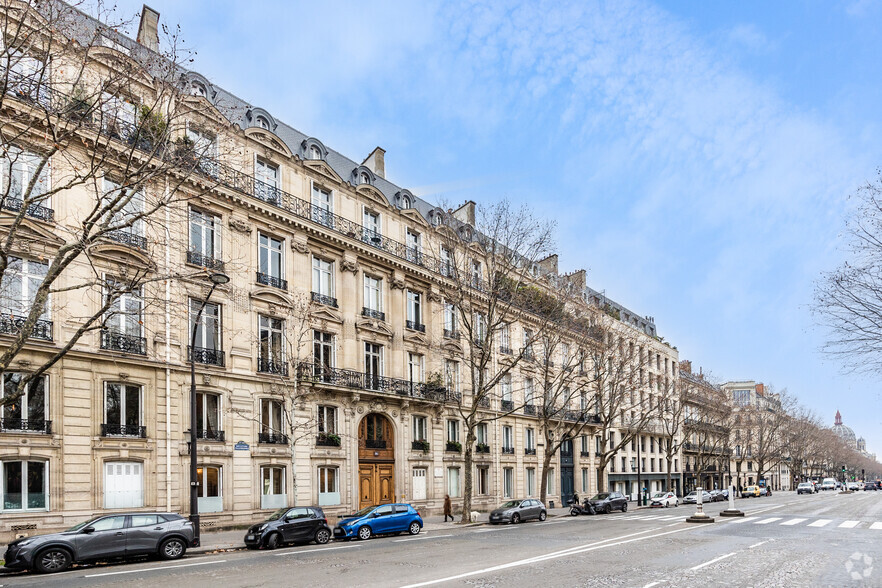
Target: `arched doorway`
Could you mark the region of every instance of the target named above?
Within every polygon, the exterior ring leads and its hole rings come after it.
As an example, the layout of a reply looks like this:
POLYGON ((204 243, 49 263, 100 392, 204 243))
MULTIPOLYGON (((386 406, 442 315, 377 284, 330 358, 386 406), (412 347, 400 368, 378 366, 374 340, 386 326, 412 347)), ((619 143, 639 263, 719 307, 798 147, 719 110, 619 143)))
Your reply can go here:
POLYGON ((359 508, 372 505, 394 502, 394 436, 392 424, 387 417, 378 413, 370 413, 363 418, 359 425, 358 431, 359 449, 359 508))

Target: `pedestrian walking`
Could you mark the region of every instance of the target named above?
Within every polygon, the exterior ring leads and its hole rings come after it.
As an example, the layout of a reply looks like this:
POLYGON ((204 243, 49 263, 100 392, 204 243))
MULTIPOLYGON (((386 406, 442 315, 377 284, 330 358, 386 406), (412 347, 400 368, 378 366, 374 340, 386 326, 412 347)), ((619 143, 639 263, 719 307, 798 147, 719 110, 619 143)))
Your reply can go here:
POLYGON ((443 507, 444 513, 444 522, 447 522, 448 515, 452 523, 454 519, 452 513, 452 506, 451 501, 449 495, 445 495, 443 507))

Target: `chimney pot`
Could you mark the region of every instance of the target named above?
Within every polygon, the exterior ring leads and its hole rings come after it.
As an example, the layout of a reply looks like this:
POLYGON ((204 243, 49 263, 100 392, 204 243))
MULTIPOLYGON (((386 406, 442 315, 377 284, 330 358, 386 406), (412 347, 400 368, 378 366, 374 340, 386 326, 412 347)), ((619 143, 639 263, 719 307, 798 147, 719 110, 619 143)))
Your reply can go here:
POLYGON ((159 12, 158 12, 144 4, 142 9, 139 27, 137 37, 137 42, 156 53, 159 49, 158 28, 159 12))

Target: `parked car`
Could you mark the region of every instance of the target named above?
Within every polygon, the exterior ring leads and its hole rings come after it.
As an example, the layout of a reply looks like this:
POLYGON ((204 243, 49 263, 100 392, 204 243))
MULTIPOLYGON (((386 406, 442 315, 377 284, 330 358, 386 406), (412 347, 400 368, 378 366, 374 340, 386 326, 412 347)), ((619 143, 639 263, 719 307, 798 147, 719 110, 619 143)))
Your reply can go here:
POLYGON ((728 490, 722 489, 718 489, 716 490, 712 490, 708 493, 711 495, 713 502, 724 501, 728 500, 728 490))
POLYGON ((5 567, 14 570, 30 569, 43 573, 61 572, 67 569, 74 563, 142 555, 155 555, 163 559, 171 560, 180 558, 192 544, 194 537, 194 527, 190 521, 177 514, 165 513, 138 512, 134 513, 118 513, 96 517, 76 525, 65 531, 14 540, 8 545, 5 555, 5 567))
POLYGON ((654 508, 662 507, 666 508, 672 506, 676 507, 679 506, 679 500, 675 493, 661 491, 663 492, 656 492, 651 498, 650 507, 656 507, 654 508))
POLYGON ((759 486, 752 485, 745 488, 742 492, 742 497, 759 497, 761 494, 759 486))
MULTIPOLYGON (((683 502, 685 504, 697 504, 698 498, 698 491, 692 491, 684 497, 683 502)), ((709 492, 702 490, 702 503, 708 503, 713 502, 713 498, 709 492)))
POLYGON ((315 541, 318 544, 326 544, 330 540, 332 533, 324 513, 320 507, 284 507, 276 511, 262 523, 253 525, 247 530, 244 540, 246 547, 252 549, 263 548, 274 549, 288 543, 315 541))
POLYGON ((821 490, 827 491, 828 490, 834 490, 838 488, 838 484, 836 480, 832 478, 825 478, 821 485, 821 490))
POLYGON ((626 497, 619 492, 603 492, 593 496, 590 500, 595 509, 600 513, 609 513, 613 510, 621 510, 623 513, 627 511, 628 505, 628 501, 626 497))
POLYGON ((760 486, 759 489, 759 496, 769 496, 770 494, 768 487, 764 486, 760 486))
POLYGON ((815 492, 814 485, 810 482, 802 482, 797 487, 797 495, 804 494, 811 494, 815 492))
POLYGON ((543 504, 539 500, 533 499, 525 499, 521 500, 510 500, 504 503, 490 513, 489 520, 490 524, 497 524, 507 522, 514 524, 534 518, 543 521, 547 519, 547 512, 543 504))
POLYGON ((408 532, 412 535, 419 534, 423 526, 423 520, 417 511, 409 504, 386 504, 366 507, 349 517, 343 519, 334 527, 334 538, 348 539, 357 538, 365 541, 375 535, 408 532))
POLYGON ((860 490, 860 487, 858 482, 848 482, 846 488, 849 491, 853 491, 860 490))
POLYGON ((874 491, 878 490, 877 485, 874 481, 869 481, 871 482, 866 482, 863 489, 865 491, 874 491))

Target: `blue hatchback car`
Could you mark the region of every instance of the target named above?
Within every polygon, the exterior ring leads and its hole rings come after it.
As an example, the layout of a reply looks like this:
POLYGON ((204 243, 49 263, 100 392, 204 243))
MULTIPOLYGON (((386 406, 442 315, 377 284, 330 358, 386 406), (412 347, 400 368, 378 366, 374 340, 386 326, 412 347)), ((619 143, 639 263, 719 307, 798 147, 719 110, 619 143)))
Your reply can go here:
POLYGON ((419 534, 423 525, 423 520, 417 511, 409 504, 386 504, 382 505, 365 507, 353 515, 338 522, 334 530, 334 539, 348 539, 357 538, 363 540, 369 539, 373 535, 407 532, 413 535, 419 534))

